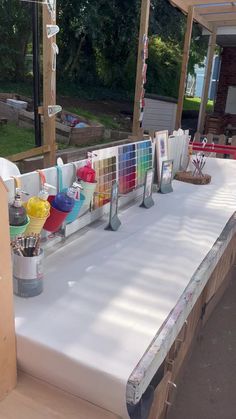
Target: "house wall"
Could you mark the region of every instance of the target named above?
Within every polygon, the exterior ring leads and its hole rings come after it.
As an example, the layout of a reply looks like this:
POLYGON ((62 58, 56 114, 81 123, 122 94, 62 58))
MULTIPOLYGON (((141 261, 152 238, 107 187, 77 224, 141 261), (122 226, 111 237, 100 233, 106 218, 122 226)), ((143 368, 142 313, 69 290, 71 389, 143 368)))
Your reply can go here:
POLYGON ((170 101, 166 100, 158 100, 158 96, 153 95, 149 95, 149 97, 145 96, 145 104, 143 122, 143 126, 142 124, 144 130, 152 130, 157 131, 168 130, 171 134, 175 128, 175 124, 177 107, 177 101, 173 100, 170 101))
MULTIPOLYGON (((216 100, 214 109, 215 113, 221 114, 225 113, 226 104, 229 86, 236 86, 236 47, 224 47, 222 54, 222 59, 220 77, 218 87, 216 100)), ((235 126, 236 124, 236 115, 228 115, 227 122, 235 126)))

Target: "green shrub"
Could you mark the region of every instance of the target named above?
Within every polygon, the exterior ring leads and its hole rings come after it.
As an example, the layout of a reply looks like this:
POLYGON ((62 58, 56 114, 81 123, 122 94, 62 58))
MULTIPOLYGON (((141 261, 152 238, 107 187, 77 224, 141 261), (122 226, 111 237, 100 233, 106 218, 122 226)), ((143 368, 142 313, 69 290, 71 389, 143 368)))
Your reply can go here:
POLYGON ((145 88, 148 93, 156 93, 160 95, 168 96, 177 98, 178 94, 179 82, 182 57, 182 54, 178 44, 174 44, 173 41, 167 40, 164 42, 161 38, 151 37, 149 45, 149 57, 148 62, 147 83, 145 88))

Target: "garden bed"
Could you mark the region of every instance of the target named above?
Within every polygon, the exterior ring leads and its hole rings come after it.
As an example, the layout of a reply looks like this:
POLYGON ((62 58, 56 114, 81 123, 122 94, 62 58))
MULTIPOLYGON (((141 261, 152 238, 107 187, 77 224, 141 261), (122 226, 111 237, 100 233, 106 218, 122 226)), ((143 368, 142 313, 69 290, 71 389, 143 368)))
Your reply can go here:
MULTIPOLYGON (((91 121, 83 117, 81 117, 70 112, 64 111, 56 117, 56 141, 68 145, 83 145, 92 143, 95 141, 103 139, 105 130, 103 125, 96 121, 91 121), (79 123, 82 123, 82 127, 69 126, 67 115, 73 119, 77 119, 79 123)), ((29 128, 34 128, 34 116, 32 100, 23 96, 14 94, 0 93, 0 116, 6 118, 10 121, 17 123, 20 127, 29 128), (14 99, 27 102, 27 106, 26 110, 16 108, 7 103, 7 99, 14 99)), ((42 126, 43 124, 43 117, 42 119, 42 126)))

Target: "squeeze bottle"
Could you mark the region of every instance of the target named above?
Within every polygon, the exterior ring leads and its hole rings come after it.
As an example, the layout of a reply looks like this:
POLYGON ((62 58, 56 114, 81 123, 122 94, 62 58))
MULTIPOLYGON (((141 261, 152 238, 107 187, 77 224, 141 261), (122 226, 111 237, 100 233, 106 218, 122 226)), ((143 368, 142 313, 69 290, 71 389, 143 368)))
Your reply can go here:
POLYGON ((71 212, 74 206, 78 187, 78 184, 74 181, 73 185, 64 192, 60 192, 57 194, 52 202, 52 206, 56 209, 63 212, 71 212))
POLYGON ((16 192, 15 196, 14 201, 13 203, 9 205, 9 222, 11 226, 21 226, 26 224, 27 222, 27 215, 26 210, 22 204, 21 194, 25 192, 21 191, 21 189, 17 188, 16 188, 16 192))
POLYGON ((50 203, 47 201, 49 194, 48 190, 53 186, 44 183, 41 190, 38 195, 38 196, 31 197, 28 201, 26 205, 26 210, 28 215, 37 218, 45 218, 49 214, 50 208, 50 203))

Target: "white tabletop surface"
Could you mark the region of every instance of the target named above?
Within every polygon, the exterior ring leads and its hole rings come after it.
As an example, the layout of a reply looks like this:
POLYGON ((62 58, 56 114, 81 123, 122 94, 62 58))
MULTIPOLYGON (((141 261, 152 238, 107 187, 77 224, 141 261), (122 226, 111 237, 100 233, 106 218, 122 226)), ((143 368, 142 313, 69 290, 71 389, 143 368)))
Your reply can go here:
POLYGON ((236 208, 236 160, 209 159, 205 171, 212 175, 212 184, 204 186, 198 186, 177 182, 173 182, 174 192, 167 195, 154 194, 155 206, 148 210, 134 206, 127 209, 120 214, 122 225, 118 232, 104 231, 104 225, 90 226, 85 234, 78 233, 78 238, 47 258, 45 270, 45 289, 42 295, 28 300, 15 297, 15 305, 18 360, 21 368, 35 376, 43 379, 104 408, 111 411, 124 418, 128 417, 126 406, 126 385, 130 375, 184 291, 195 271, 211 248, 236 208))

